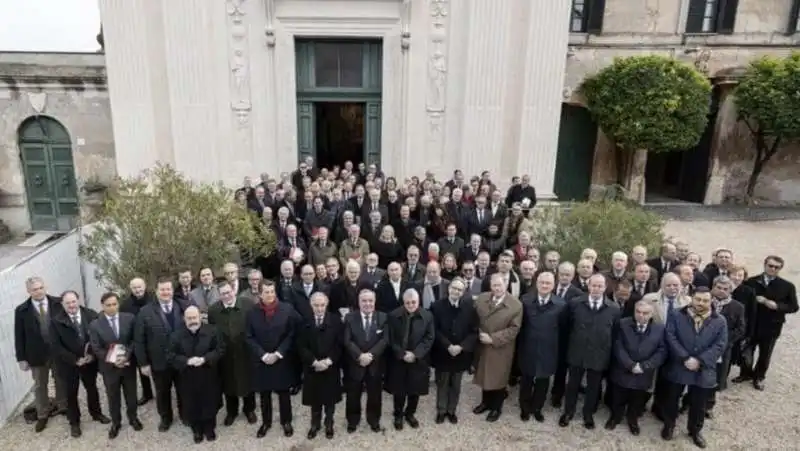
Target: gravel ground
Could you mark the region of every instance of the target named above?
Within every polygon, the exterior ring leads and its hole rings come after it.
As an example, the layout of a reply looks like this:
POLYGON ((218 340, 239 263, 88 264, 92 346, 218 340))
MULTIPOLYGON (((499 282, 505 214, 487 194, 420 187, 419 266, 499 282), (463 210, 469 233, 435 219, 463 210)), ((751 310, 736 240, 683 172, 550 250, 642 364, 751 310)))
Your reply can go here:
MULTIPOLYGON (((604 410, 597 414, 598 430, 586 431, 578 420, 565 430, 557 426, 558 412, 551 408, 546 409, 546 423, 522 423, 519 419, 515 388, 499 423, 490 424, 470 412, 480 394, 475 386, 465 382, 460 409, 460 422, 456 427, 447 423, 438 426, 433 423, 433 395, 423 398, 418 415, 422 424, 420 429, 397 432, 390 428, 391 399, 385 396, 383 426, 388 429, 382 434, 371 433, 364 423, 358 432, 348 435, 344 429, 343 404, 338 405, 336 438, 328 440, 321 435, 312 442, 305 439, 309 418, 308 408, 300 406, 299 396, 294 398, 295 412, 295 437, 285 439, 276 425, 264 439, 255 439, 256 428, 240 420, 231 428, 218 427, 219 439, 213 444, 194 445, 189 430, 180 426, 166 433, 157 433, 157 416, 152 402, 139 410, 145 429, 137 433, 125 424, 119 437, 113 442, 107 439, 107 426, 84 421, 82 439, 71 439, 65 417, 54 418, 44 432, 38 434, 20 417, 13 419, 0 433, 0 450, 96 450, 113 448, 119 450, 163 450, 192 445, 200 449, 230 450, 233 446, 242 451, 269 448, 278 450, 367 449, 386 446, 396 450, 501 450, 519 446, 523 449, 647 450, 668 449, 694 449, 683 432, 672 442, 665 443, 659 438, 660 425, 647 414, 642 423, 642 436, 632 437, 623 426, 610 433, 602 428, 608 414, 604 410)), ((792 316, 776 349, 764 392, 757 392, 749 386, 734 385, 720 396, 715 419, 706 422, 705 434, 711 449, 739 450, 752 449, 796 449, 800 434, 800 394, 795 376, 800 370, 800 356, 791 352, 797 345, 800 334, 797 316, 792 316)), ((752 272, 758 271, 763 257, 770 253, 781 254, 787 261, 786 277, 800 285, 800 240, 796 240, 800 221, 784 221, 753 223, 694 222, 669 222, 667 229, 668 235, 686 241, 706 259, 716 247, 729 246, 735 250, 737 261, 745 263, 752 272)), ((734 368, 732 378, 739 372, 734 368)))

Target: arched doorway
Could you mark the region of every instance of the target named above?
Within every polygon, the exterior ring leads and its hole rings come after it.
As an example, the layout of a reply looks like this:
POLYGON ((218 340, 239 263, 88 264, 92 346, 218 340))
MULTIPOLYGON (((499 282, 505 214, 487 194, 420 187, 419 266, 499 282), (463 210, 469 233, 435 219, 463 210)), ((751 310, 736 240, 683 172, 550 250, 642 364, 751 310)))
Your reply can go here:
POLYGON ((593 163, 597 133, 597 126, 586 108, 566 103, 562 103, 554 186, 555 193, 559 201, 584 201, 588 199, 591 181, 593 163))
POLYGON ((65 127, 54 119, 43 116, 34 116, 23 121, 18 130, 18 142, 25 181, 27 203, 33 231, 67 231, 73 228, 79 215, 78 193, 73 162, 71 139, 65 127))

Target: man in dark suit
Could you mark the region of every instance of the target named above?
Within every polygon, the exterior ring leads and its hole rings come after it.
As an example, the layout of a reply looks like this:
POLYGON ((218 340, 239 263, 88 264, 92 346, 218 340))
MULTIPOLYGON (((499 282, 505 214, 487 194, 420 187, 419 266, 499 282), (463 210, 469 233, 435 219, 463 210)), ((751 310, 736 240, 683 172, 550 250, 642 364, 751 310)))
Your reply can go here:
POLYGON ((133 357, 135 316, 129 313, 119 311, 119 302, 118 297, 115 293, 109 292, 102 295, 101 300, 103 311, 89 326, 90 347, 99 364, 99 370, 103 377, 111 419, 111 426, 108 433, 109 440, 118 437, 121 426, 121 389, 125 399, 127 419, 134 431, 140 431, 143 427, 137 416, 137 397, 136 372, 135 367, 131 364, 133 357))
POLYGON ((465 246, 464 240, 458 235, 460 231, 456 223, 451 220, 447 225, 445 231, 446 235, 438 240, 437 243, 440 249, 439 255, 442 256, 449 253, 456 257, 460 255, 461 251, 465 246))
POLYGON ((366 256, 364 267, 362 269, 362 274, 361 278, 362 282, 369 286, 373 287, 374 290, 382 279, 385 277, 386 271, 378 267, 379 259, 378 255, 374 253, 371 253, 366 256))
POLYGON ((664 243, 661 248, 660 255, 661 256, 650 259, 645 262, 657 271, 657 280, 661 280, 664 274, 672 271, 679 263, 677 260, 677 250, 674 244, 670 243, 664 243))
POLYGON ((572 283, 575 277, 575 266, 570 262, 563 262, 558 266, 557 275, 558 283, 553 290, 555 295, 567 302, 579 296, 583 295, 583 292, 572 283))
POLYGON ((402 306, 402 295, 406 290, 412 286, 412 283, 403 277, 403 271, 401 265, 396 262, 391 262, 387 268, 387 276, 380 282, 375 290, 376 296, 376 310, 384 313, 388 313, 402 306))
MULTIPOLYGON (((14 318, 16 359, 21 370, 31 372, 34 382, 34 391, 37 420, 35 427, 36 432, 42 432, 47 425, 48 419, 52 412, 48 390, 51 370, 55 370, 49 343, 51 331, 51 319, 57 316, 63 309, 60 298, 48 295, 42 278, 34 276, 26 280, 26 289, 30 297, 15 308, 14 318)), ((62 411, 66 408, 66 398, 60 383, 56 385, 56 400, 57 408, 62 411)))
POLYGON ((475 264, 471 261, 465 261, 461 267, 461 271, 465 284, 465 296, 475 297, 481 294, 482 280, 476 277, 475 272, 475 264))
POLYGON ((98 317, 95 311, 79 305, 79 295, 73 291, 68 291, 62 294, 62 311, 52 318, 50 340, 50 344, 57 370, 58 382, 62 385, 67 401, 67 416, 70 426, 72 437, 79 438, 82 434, 80 426, 80 412, 78 402, 78 390, 81 382, 86 392, 88 409, 92 419, 102 424, 109 424, 111 420, 102 414, 97 387, 98 364, 90 347, 89 324, 98 317))
POLYGON ((492 220, 491 211, 487 206, 487 199, 483 196, 477 196, 475 199, 475 207, 466 217, 465 221, 468 235, 476 234, 480 236, 485 235, 488 230, 488 226, 492 220))
POLYGON ((531 209, 536 206, 537 201, 535 188, 530 185, 530 177, 527 175, 523 175, 520 184, 516 185, 512 185, 508 191, 505 201, 508 208, 510 208, 515 203, 519 202, 525 209, 531 209))
MULTIPOLYGON (((425 274, 425 265, 420 262, 421 251, 419 247, 413 245, 408 247, 406 254, 406 261, 403 265, 402 269, 406 279, 413 283, 421 282, 424 278, 425 274)), ((402 300, 399 305, 402 305, 402 300)))
POLYGON ((746 279, 745 284, 754 290, 757 303, 753 317, 748 320, 756 322, 752 326, 753 333, 752 342, 753 348, 758 348, 758 358, 754 368, 743 367, 740 376, 734 379, 734 383, 752 380, 754 387, 758 390, 764 390, 764 381, 775 345, 781 333, 787 314, 795 314, 798 310, 798 301, 795 285, 778 275, 784 266, 784 260, 778 256, 768 256, 764 261, 764 272, 760 275, 746 279))
POLYGON ((311 321, 314 317, 310 303, 311 295, 317 292, 325 292, 324 287, 321 282, 315 280, 315 273, 314 268, 310 265, 305 265, 301 268, 300 275, 300 280, 293 282, 292 286, 291 295, 288 300, 284 300, 292 305, 304 321, 311 321))
POLYGON ((387 317, 386 313, 375 310, 376 293, 369 289, 364 289, 359 294, 359 311, 350 314, 345 318, 344 343, 346 356, 343 364, 345 377, 347 432, 355 432, 361 419, 361 395, 366 389, 366 412, 367 422, 374 433, 383 431, 380 421, 382 407, 382 386, 385 369, 384 353, 387 343, 387 335, 384 329, 387 317))
MULTIPOLYGON (((145 305, 155 302, 155 296, 153 292, 147 289, 146 282, 141 278, 134 278, 129 283, 130 294, 125 299, 121 299, 119 310, 121 312, 130 313, 137 316, 141 308, 145 305)), ((154 398, 151 378, 142 374, 139 370, 138 375, 142 390, 141 397, 138 402, 139 407, 144 405, 154 398)), ((134 361, 131 362, 131 366, 137 367, 134 354, 134 361)), ((191 298, 187 297, 187 300, 191 298)))
POLYGON ((386 205, 381 202, 381 195, 380 190, 374 189, 369 193, 369 197, 362 207, 361 213, 362 223, 368 223, 371 213, 376 212, 380 213, 381 223, 385 225, 388 221, 388 209, 386 205))
POLYGON ((459 255, 457 255, 458 261, 462 264, 466 262, 474 262, 477 260, 480 253, 483 249, 483 241, 482 236, 474 233, 470 235, 469 242, 461 250, 459 255))
POLYGON ((651 276, 651 272, 656 271, 647 263, 640 263, 635 265, 631 279, 631 281, 633 292, 637 294, 641 297, 643 297, 647 294, 658 291, 658 283, 655 278, 651 276))
MULTIPOLYGON (((173 299, 173 286, 169 278, 163 277, 158 280, 156 291, 157 302, 151 303, 143 307, 137 317, 134 337, 136 360, 143 374, 151 376, 155 385, 157 410, 160 416, 159 431, 167 431, 171 426, 173 421, 172 388, 179 394, 178 385, 178 372, 168 363, 167 352, 172 335, 177 330, 185 326, 183 322, 183 313, 186 307, 173 299)), ((180 396, 177 396, 179 414, 181 411, 182 401, 180 396)))

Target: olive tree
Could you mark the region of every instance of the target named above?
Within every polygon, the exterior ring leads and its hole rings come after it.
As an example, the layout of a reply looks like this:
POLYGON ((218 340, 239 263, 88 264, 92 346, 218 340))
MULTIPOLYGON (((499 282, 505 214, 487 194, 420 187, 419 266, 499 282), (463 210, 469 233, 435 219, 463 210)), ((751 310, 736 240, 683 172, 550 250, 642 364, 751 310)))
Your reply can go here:
POLYGON ((193 182, 169 166, 159 165, 137 177, 118 180, 109 191, 102 209, 97 213, 96 220, 83 235, 80 250, 82 257, 96 266, 95 278, 115 289, 124 289, 133 277, 142 277, 151 285, 160 276, 176 274, 178 270, 185 268, 196 270, 202 267, 220 268, 224 263, 243 255, 270 255, 276 240, 256 215, 234 200, 233 192, 219 184, 202 184, 193 182))
POLYGON ((795 53, 785 58, 764 57, 751 62, 735 91, 735 99, 740 119, 748 128, 753 139, 755 151, 752 170, 746 186, 745 199, 751 203, 759 177, 767 163, 782 149, 781 145, 800 138, 800 53, 795 53))
MULTIPOLYGON (((673 58, 655 55, 616 58, 612 63, 584 81, 581 90, 587 101, 589 111, 602 130, 616 146, 615 159, 618 184, 625 185, 625 175, 633 162, 632 153, 637 152, 641 154, 639 166, 643 166, 646 161, 646 152, 680 151, 690 149, 698 143, 707 125, 710 105, 711 84, 704 75, 694 67, 673 58)), ((632 172, 640 172, 643 178, 644 167, 638 167, 632 172)))

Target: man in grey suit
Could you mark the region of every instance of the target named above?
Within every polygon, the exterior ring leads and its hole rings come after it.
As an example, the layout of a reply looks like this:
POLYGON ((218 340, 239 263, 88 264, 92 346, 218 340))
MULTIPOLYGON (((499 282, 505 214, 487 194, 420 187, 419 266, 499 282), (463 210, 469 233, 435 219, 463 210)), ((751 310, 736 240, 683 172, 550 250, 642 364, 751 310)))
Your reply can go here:
POLYGON ((420 306, 425 309, 430 309, 431 305, 440 299, 447 297, 449 282, 441 277, 441 269, 438 262, 430 262, 426 267, 426 273, 425 278, 418 290, 421 299, 420 306))
POLYGON ((136 431, 140 431, 143 427, 138 418, 137 409, 137 374, 134 366, 130 365, 133 354, 133 343, 135 316, 129 313, 119 312, 119 299, 115 293, 107 292, 101 298, 103 313, 89 325, 90 346, 99 364, 99 370, 102 375, 108 400, 110 414, 112 421, 108 435, 111 440, 118 436, 121 426, 121 403, 120 388, 125 399, 127 418, 132 428, 136 431), (117 346, 121 346, 118 351, 124 351, 114 360, 109 362, 110 352, 117 346))
POLYGON ((462 274, 466 286, 464 295, 474 298, 481 293, 482 280, 475 275, 475 263, 471 261, 465 261, 462 265, 462 274))
POLYGON ((211 268, 202 268, 199 273, 200 285, 190 292, 190 301, 192 302, 200 309, 201 313, 207 313, 209 306, 219 301, 219 292, 217 287, 214 283, 214 275, 211 268))
POLYGON ((371 253, 366 256, 364 267, 362 271, 362 281, 373 289, 377 288, 378 283, 384 278, 386 271, 378 267, 379 258, 377 254, 371 253))

